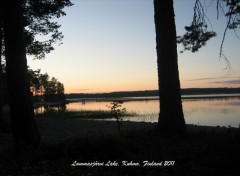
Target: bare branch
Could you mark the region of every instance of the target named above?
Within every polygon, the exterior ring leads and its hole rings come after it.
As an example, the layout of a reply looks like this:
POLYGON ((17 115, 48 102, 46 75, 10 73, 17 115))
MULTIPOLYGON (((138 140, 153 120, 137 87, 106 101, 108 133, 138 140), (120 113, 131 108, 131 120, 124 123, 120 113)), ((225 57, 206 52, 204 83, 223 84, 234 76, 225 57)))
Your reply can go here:
MULTIPOLYGON (((223 51, 223 44, 225 40, 226 34, 227 31, 231 22, 231 15, 230 15, 227 22, 227 26, 226 26, 224 31, 223 36, 221 43, 219 57, 220 55, 220 59, 221 58, 223 51)), ((224 57, 224 58, 228 59, 225 57, 224 57)), ((230 9, 229 10, 230 12, 230 9)))
POLYGON ((230 64, 230 62, 227 58, 222 52, 221 55, 223 57, 226 64, 226 68, 225 66, 224 70, 227 70, 227 74, 225 75, 230 76, 232 72, 231 62, 230 64))
MULTIPOLYGON (((227 67, 225 69, 231 70, 231 66, 229 61, 227 57, 223 54, 223 46, 226 36, 227 30, 229 29, 233 29, 235 33, 236 37, 240 39, 240 38, 236 32, 237 26, 240 25, 239 18, 239 12, 240 14, 238 7, 239 9, 239 5, 240 1, 239 0, 235 1, 230 1, 226 0, 226 6, 229 6, 229 10, 228 11, 225 15, 227 18, 227 24, 224 30, 223 36, 220 47, 219 57, 221 58, 223 57, 227 65, 227 67)), ((219 3, 220 0, 218 0, 219 3)))

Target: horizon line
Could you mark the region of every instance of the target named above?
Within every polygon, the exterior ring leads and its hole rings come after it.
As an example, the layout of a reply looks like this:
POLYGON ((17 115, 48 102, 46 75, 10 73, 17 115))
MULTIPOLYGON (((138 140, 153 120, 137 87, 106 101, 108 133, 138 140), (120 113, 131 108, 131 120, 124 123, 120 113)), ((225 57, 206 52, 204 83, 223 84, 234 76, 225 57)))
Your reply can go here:
MULTIPOLYGON (((158 91, 158 89, 151 89, 147 90, 128 90, 118 91, 102 92, 97 92, 93 93, 95 92, 90 93, 78 92, 72 93, 74 92, 64 93, 67 94, 106 94, 113 93, 128 92, 137 92, 152 91, 158 91)), ((198 88, 181 88, 181 90, 192 89, 239 89, 240 87, 202 87, 202 88, 200 87, 198 88)))

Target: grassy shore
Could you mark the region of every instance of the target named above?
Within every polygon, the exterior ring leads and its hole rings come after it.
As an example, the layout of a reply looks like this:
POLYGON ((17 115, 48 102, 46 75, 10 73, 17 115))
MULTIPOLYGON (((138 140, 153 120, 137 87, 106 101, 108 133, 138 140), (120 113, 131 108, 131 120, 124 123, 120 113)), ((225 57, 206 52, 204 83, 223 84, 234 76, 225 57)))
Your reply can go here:
POLYGON ((78 135, 58 142, 50 142, 45 141, 40 148, 30 152, 14 153, 10 146, 1 152, 0 163, 0 175, 172 175, 181 176, 192 175, 196 176, 229 175, 239 175, 240 151, 240 133, 239 129, 231 128, 203 127, 188 125, 188 131, 185 135, 168 137, 161 136, 156 129, 156 124, 150 123, 144 123, 126 122, 121 125, 125 126, 120 134, 114 125, 117 122, 112 122, 77 120, 73 121, 60 120, 61 124, 57 124, 59 120, 51 118, 49 122, 52 126, 38 122, 43 137, 45 132, 51 130, 47 128, 62 129, 63 133, 60 138, 64 136, 64 132, 79 129, 78 135), (90 164, 91 166, 70 166, 76 164, 90 164), (95 163, 103 164, 103 166, 90 167, 95 163), (149 165, 144 167, 145 160, 149 162, 149 165), (129 165, 140 164, 137 166, 126 166, 127 162, 129 165), (108 166, 110 163, 118 166, 108 166), (93 135, 89 135, 92 128, 93 135), (155 166, 149 166, 155 162, 155 166), (105 129, 106 133, 101 133, 105 129), (110 129, 106 130, 107 126, 110 129))
MULTIPOLYGON (((37 114, 36 115, 37 118, 69 118, 74 119, 72 118, 79 119, 90 119, 88 120, 95 119, 102 119, 100 120, 109 119, 114 119, 114 114, 109 110, 82 110, 76 111, 70 110, 72 111, 65 111, 63 112, 59 111, 55 111, 37 114)), ((136 116, 139 114, 132 112, 125 112, 125 113, 120 116, 130 117, 132 116, 136 116)))

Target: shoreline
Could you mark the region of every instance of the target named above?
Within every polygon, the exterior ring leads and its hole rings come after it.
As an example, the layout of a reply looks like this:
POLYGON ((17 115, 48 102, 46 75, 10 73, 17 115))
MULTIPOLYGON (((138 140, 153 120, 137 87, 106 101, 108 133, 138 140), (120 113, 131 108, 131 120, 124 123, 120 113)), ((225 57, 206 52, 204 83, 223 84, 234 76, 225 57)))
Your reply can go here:
MULTIPOLYGON (((101 102, 118 101, 144 101, 155 100, 159 100, 159 97, 157 96, 147 96, 143 97, 118 97, 100 98, 82 98, 70 99, 66 99, 68 103, 76 102, 93 101, 101 102)), ((182 95, 181 99, 183 100, 204 99, 219 99, 224 98, 222 99, 229 98, 240 98, 240 94, 204 94, 202 95, 182 95)))
MULTIPOLYGON (((135 101, 146 101, 159 100, 159 97, 157 96, 144 96, 142 97, 114 97, 96 98, 80 98, 66 99, 65 101, 55 102, 42 101, 40 102, 33 102, 33 107, 35 108, 33 109, 38 108, 45 106, 63 106, 70 103, 79 102, 94 102, 92 101, 99 102, 107 102, 120 101, 124 102, 135 101)), ((218 99, 238 98, 240 98, 240 94, 199 94, 197 95, 182 95, 181 99, 184 100, 191 100, 218 99)))

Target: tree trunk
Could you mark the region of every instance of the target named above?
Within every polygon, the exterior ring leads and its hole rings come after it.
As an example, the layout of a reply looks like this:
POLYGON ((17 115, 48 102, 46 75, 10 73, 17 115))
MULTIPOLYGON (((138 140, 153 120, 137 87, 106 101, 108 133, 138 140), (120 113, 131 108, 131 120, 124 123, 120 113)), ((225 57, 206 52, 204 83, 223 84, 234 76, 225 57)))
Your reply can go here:
POLYGON ((2 22, 3 10, 2 6, 3 6, 2 2, 1 0, 0 9, 0 131, 1 131, 5 132, 6 130, 6 125, 4 121, 2 109, 3 105, 3 86, 2 67, 1 62, 2 64, 2 41, 3 37, 2 28, 3 20, 2 22))
POLYGON ((32 103, 29 84, 27 76, 27 67, 26 52, 24 43, 24 39, 22 19, 22 12, 21 5, 22 1, 13 1, 5 0, 4 9, 6 10, 4 16, 4 28, 6 60, 6 67, 7 81, 9 92, 10 111, 11 119, 12 131, 14 139, 17 149, 20 147, 35 147, 40 145, 40 137, 39 132, 34 119, 33 103, 32 103))
POLYGON ((186 126, 183 113, 182 106, 180 86, 178 67, 177 58, 176 30, 173 4, 173 0, 154 0, 155 22, 156 38, 156 42, 158 73, 158 77, 160 108, 159 118, 158 125, 160 131, 167 134, 178 134, 186 132, 186 126))
MULTIPOLYGON (((2 26, 1 15, 0 17, 0 132, 3 131, 4 133, 5 129, 5 125, 3 115, 2 109, 3 107, 3 97, 2 95, 3 87, 2 68, 1 61, 2 63, 2 54, 1 56, 2 50, 2 26)), ((2 7, 0 7, 0 10, 2 10, 2 7)))

